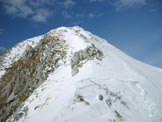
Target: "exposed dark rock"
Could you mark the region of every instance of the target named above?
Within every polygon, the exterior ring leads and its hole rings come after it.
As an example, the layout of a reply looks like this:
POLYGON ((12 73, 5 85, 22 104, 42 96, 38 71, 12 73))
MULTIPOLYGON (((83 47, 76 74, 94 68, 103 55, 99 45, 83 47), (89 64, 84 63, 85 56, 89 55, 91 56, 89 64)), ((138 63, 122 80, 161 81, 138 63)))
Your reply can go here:
POLYGON ((90 60, 92 60, 96 58, 96 59, 101 60, 102 60, 103 56, 103 53, 99 50, 92 44, 93 45, 89 46, 83 50, 77 51, 79 52, 75 52, 71 59, 71 60, 72 76, 76 75, 79 71, 79 67, 83 66, 83 64, 90 60))
POLYGON ((98 99, 102 101, 104 99, 103 95, 100 94, 98 97, 100 98, 98 99))
POLYGON ((58 63, 59 61, 64 59, 66 55, 66 48, 65 41, 61 40, 57 37, 53 37, 47 34, 41 39, 39 44, 34 48, 30 47, 32 46, 27 46, 22 58, 12 64, 10 68, 7 69, 5 74, 1 77, 0 82, 0 93, 2 93, 0 96, 0 120, 1 122, 5 122, 8 118, 10 116, 14 113, 17 108, 21 105, 23 101, 25 101, 34 90, 44 81, 45 81, 48 76, 48 74, 56 70, 61 64, 58 63))

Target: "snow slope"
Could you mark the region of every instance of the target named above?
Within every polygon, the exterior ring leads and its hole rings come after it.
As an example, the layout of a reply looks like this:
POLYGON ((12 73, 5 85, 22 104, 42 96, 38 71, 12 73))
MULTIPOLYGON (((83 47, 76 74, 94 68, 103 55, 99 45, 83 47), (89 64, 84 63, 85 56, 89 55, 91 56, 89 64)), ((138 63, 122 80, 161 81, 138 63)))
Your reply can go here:
MULTIPOLYGON (((60 38, 65 40, 68 46, 66 58, 66 63, 58 68, 56 71, 50 74, 45 82, 41 84, 15 113, 15 114, 8 119, 8 122, 13 122, 11 121, 20 122, 161 122, 162 120, 162 69, 147 65, 132 58, 127 55, 111 45, 107 41, 96 36, 91 33, 86 31, 79 27, 72 27, 70 28, 63 27, 47 32, 52 36, 59 35, 60 38), (102 60, 94 59, 83 61, 82 66, 79 67, 79 72, 73 76, 72 74, 71 59, 76 52, 81 51, 92 45, 94 45, 97 49, 103 53, 102 60), (17 115, 20 118, 16 119, 17 115)), ((41 37, 33 39, 39 41, 41 37)))

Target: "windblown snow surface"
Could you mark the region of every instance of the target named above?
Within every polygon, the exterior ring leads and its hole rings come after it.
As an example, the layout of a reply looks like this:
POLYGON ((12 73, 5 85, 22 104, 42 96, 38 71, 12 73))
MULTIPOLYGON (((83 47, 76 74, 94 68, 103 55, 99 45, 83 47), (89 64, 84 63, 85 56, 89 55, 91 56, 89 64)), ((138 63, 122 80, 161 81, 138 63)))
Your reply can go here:
MULTIPOLYGON (((73 27, 69 28, 65 27, 62 27, 48 32, 51 36, 54 34, 61 33, 61 37, 66 41, 68 48, 65 65, 60 66, 59 68, 48 76, 47 80, 40 85, 24 103, 21 108, 17 110, 16 114, 27 112, 16 122, 162 122, 162 69, 147 65, 132 58, 110 44, 105 40, 94 35, 86 31, 79 27, 73 27), (75 52, 82 50, 93 44, 98 50, 100 50, 103 54, 102 60, 98 60, 96 59, 85 61, 79 69, 79 71, 76 75, 72 75, 72 69, 70 64, 71 58, 75 52)), ((14 120, 14 115, 7 120, 10 122, 14 120)), ((41 37, 30 39, 32 40, 36 40, 35 42, 39 41, 41 37)), ((24 43, 28 44, 29 40, 24 43)))

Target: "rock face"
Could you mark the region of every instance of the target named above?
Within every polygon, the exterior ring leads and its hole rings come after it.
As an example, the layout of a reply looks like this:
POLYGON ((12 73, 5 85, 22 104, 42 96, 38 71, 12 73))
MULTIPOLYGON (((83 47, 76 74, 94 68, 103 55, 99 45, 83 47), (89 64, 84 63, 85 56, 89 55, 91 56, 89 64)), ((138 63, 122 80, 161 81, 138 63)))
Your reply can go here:
POLYGON ((162 118, 162 94, 161 90, 162 86, 162 70, 158 68, 147 65, 135 60, 114 47, 106 41, 79 27, 63 27, 49 31, 46 35, 44 35, 26 40, 20 43, 6 52, 6 53, 0 56, 0 122, 161 122, 162 118))
POLYGON ((92 44, 93 45, 89 46, 83 50, 78 51, 74 53, 73 58, 72 56, 71 60, 72 76, 76 75, 79 71, 79 67, 82 67, 83 65, 84 64, 90 60, 92 60, 96 58, 96 59, 101 60, 102 60, 103 54, 100 50, 99 50, 92 44))
POLYGON ((16 62, 12 63, 11 67, 7 69, 5 74, 0 78, 0 93, 2 93, 0 96, 0 118, 1 122, 5 122, 8 117, 13 114, 13 113, 16 109, 22 102, 26 100, 34 90, 36 88, 47 78, 49 73, 55 71, 58 67, 64 63, 64 59, 66 56, 66 48, 65 41, 60 39, 56 36, 52 37, 48 34, 46 34, 40 41, 38 45, 34 48, 30 47, 32 46, 27 46, 24 53, 22 58, 21 58, 16 62))

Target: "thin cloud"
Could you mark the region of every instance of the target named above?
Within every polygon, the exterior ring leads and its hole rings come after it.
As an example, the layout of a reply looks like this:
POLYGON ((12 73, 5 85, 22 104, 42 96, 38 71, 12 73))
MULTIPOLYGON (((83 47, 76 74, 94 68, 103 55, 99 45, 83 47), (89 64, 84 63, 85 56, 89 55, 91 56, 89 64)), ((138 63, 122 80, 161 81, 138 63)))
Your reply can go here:
POLYGON ((140 5, 145 5, 146 4, 146 0, 120 0, 120 3, 124 5, 125 6, 132 6, 137 4, 140 5))
POLYGON ((0 3, 2 3, 2 6, 6 13, 6 14, 22 18, 33 18, 31 19, 37 22, 46 22, 47 18, 51 16, 52 14, 46 5, 50 5, 49 3, 53 4, 54 0, 46 0, 48 1, 42 0, 38 0, 40 1, 36 0, 34 3, 32 0, 0 0, 0 3))
POLYGON ((72 0, 66 0, 63 2, 62 3, 66 9, 70 8, 76 5, 76 3, 72 0))
POLYGON ((26 6, 26 0, 12 0, 14 1, 10 0, 7 0, 3 1, 5 0, 0 0, 1 3, 2 1, 3 5, 3 6, 7 14, 14 15, 21 17, 27 17, 27 16, 32 14, 33 12, 31 8, 31 6, 30 8, 27 4, 26 6))
POLYGON ((30 5, 34 7, 42 7, 46 5, 52 5, 56 3, 56 0, 28 0, 30 5))
POLYGON ((100 13, 90 12, 88 15, 89 18, 93 18, 102 16, 103 14, 104 13, 100 13))
POLYGON ((76 13, 76 15, 75 16, 80 18, 85 17, 85 14, 81 13, 76 13))
POLYGON ((4 29, 0 28, 0 35, 2 35, 4 31, 4 29))
POLYGON ((126 7, 128 8, 138 6, 142 6, 147 4, 146 0, 117 0, 116 3, 115 1, 113 5, 115 6, 116 10, 119 10, 126 7))
POLYGON ((93 18, 97 16, 96 15, 95 13, 89 13, 88 16, 89 18, 93 18))
POLYGON ((47 9, 40 9, 38 11, 37 9, 35 16, 34 14, 32 18, 34 21, 41 22, 46 22, 48 17, 53 13, 54 12, 52 12, 47 9))
POLYGON ((72 17, 71 13, 67 12, 68 11, 63 11, 62 14, 64 18, 68 19, 72 18, 72 17))
POLYGON ((89 2, 103 2, 105 0, 89 0, 89 2))
POLYGON ((63 11, 66 9, 69 9, 75 6, 76 4, 77 3, 73 0, 66 0, 59 2, 61 1, 55 0, 22 0, 0 0, 0 4, 1 3, 4 10, 5 10, 6 14, 21 18, 29 18, 34 21, 37 22, 46 22, 49 17, 53 15, 54 12, 59 10, 62 11, 63 14, 65 18, 71 18, 71 15, 68 13, 63 11), (54 8, 56 9, 51 9, 51 7, 54 8), (55 7, 56 6, 58 7, 55 7))

